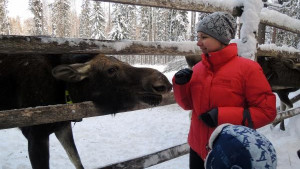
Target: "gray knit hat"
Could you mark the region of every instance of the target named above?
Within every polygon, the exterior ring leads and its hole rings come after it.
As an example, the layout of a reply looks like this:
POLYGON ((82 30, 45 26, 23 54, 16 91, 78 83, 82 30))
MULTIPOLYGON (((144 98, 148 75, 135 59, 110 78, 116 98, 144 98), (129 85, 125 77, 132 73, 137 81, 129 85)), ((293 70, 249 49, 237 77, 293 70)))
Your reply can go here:
POLYGON ((197 24, 197 32, 202 32, 213 37, 214 38, 226 45, 229 44, 230 40, 234 38, 236 31, 237 24, 236 23, 235 19, 231 14, 223 12, 215 12, 205 17, 200 21, 197 24))

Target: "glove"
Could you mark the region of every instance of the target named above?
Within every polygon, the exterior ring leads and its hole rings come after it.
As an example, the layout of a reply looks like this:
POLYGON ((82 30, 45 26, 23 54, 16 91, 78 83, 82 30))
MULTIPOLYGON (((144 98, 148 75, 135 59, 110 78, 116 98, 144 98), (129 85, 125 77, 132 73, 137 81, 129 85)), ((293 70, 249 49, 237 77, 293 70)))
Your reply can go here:
POLYGON ((217 108, 213 108, 213 109, 207 112, 200 115, 199 118, 201 120, 208 126, 214 128, 212 127, 217 127, 218 123, 218 110, 217 108))
POLYGON ((175 83, 179 85, 181 85, 185 84, 190 81, 193 71, 191 69, 185 68, 186 69, 179 70, 175 75, 175 83))

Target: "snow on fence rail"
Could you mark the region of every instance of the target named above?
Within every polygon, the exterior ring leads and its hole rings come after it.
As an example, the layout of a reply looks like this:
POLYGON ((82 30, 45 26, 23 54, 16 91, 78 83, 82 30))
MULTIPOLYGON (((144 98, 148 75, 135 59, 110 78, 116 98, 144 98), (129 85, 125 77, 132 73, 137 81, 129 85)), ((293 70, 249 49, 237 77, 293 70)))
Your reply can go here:
POLYGON ((181 55, 200 54, 200 50, 196 43, 191 41, 189 42, 156 42, 121 40, 122 41, 102 40, 91 39, 71 38, 56 38, 41 36, 26 36, 4 35, 0 36, 0 53, 11 54, 48 54, 77 53, 95 53, 123 55, 132 55, 136 54, 143 55, 181 55))
MULTIPOLYGON (((179 55, 183 56, 194 55, 200 55, 201 51, 194 41, 180 42, 166 42, 135 41, 125 40, 121 41, 101 40, 91 39, 69 38, 56 38, 41 36, 26 36, 4 35, 0 35, 0 53, 7 54, 62 54, 67 53, 71 54, 86 53, 100 53, 104 54, 125 55, 179 55)), ((260 45, 257 50, 257 56, 269 56, 287 58, 300 58, 300 51, 282 47, 277 47, 274 45, 260 45)))

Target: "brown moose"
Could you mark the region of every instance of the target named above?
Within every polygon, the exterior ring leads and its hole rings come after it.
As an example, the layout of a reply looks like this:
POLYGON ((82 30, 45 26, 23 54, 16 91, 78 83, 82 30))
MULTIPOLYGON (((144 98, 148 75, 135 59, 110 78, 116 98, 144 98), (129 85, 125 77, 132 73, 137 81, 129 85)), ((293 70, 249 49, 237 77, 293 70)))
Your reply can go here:
MULTIPOLYGON (((172 87, 169 81, 163 74, 156 70, 148 68, 137 68, 120 61, 113 57, 109 57, 102 55, 91 56, 75 55, 71 56, 37 55, 8 55, 0 54, 0 110, 16 109, 20 108, 61 104, 65 104, 65 90, 68 90, 73 102, 93 101, 97 107, 109 114, 131 109, 137 104, 141 102, 151 105, 158 105, 162 100, 162 95, 170 91, 172 87)), ((49 169, 49 134, 54 133, 66 151, 70 159, 76 168, 80 169, 84 168, 80 160, 74 141, 70 121, 66 121, 25 127, 21 127, 21 131, 28 141, 28 150, 31 163, 33 169, 49 169)))

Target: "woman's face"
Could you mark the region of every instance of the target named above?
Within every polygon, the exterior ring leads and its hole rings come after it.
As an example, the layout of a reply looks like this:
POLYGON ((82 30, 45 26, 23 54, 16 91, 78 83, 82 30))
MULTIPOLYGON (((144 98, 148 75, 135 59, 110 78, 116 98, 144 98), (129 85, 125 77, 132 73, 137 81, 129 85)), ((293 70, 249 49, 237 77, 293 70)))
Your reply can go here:
POLYGON ((215 52, 224 48, 225 46, 225 45, 221 43, 221 42, 210 36, 201 32, 198 32, 197 37, 198 41, 197 43, 197 47, 198 45, 204 54, 212 52, 215 52))

